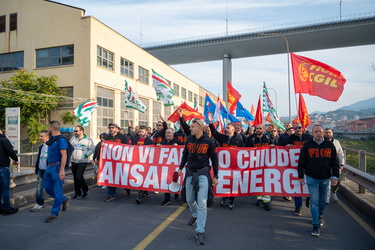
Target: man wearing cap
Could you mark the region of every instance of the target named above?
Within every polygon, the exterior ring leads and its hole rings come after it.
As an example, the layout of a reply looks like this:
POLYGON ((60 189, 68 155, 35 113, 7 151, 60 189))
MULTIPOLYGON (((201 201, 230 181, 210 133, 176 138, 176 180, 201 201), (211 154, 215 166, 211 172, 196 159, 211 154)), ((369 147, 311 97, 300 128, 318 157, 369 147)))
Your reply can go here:
MULTIPOLYGON (((119 126, 115 123, 109 123, 108 127, 109 131, 109 134, 105 137, 105 141, 109 141, 118 143, 127 144, 131 144, 129 139, 127 135, 124 135, 119 132, 119 126)), ((115 198, 116 191, 116 187, 110 187, 109 185, 108 190, 108 197, 103 200, 107 202, 114 200, 115 198)), ((130 190, 128 189, 126 189, 127 194, 130 195, 130 190)))
POLYGON ((206 242, 204 234, 207 215, 207 207, 209 198, 210 185, 216 186, 218 183, 218 159, 217 154, 215 151, 216 146, 212 138, 208 137, 204 130, 205 126, 203 121, 198 119, 193 119, 190 127, 191 135, 187 137, 178 173, 180 175, 186 163, 186 174, 184 182, 186 190, 186 202, 188 203, 192 216, 187 224, 191 226, 197 223, 197 226, 195 230, 197 243, 203 246, 206 242), (211 159, 214 177, 211 181, 211 171, 210 160, 211 159))

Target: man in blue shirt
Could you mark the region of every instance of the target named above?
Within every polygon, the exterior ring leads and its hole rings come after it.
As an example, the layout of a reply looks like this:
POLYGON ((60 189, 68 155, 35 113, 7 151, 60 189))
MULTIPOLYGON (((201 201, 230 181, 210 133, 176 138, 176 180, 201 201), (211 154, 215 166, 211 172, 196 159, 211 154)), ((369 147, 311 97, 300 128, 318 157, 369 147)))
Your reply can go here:
POLYGON ((62 204, 62 210, 65 211, 69 204, 70 198, 68 195, 67 197, 63 195, 63 182, 62 182, 65 178, 65 168, 67 160, 67 152, 69 140, 60 133, 60 123, 57 121, 51 121, 49 127, 49 132, 51 136, 50 140, 47 143, 48 147, 48 153, 47 168, 45 172, 43 186, 46 192, 54 199, 51 215, 45 220, 47 223, 51 222, 55 220, 59 217, 59 212, 62 204))

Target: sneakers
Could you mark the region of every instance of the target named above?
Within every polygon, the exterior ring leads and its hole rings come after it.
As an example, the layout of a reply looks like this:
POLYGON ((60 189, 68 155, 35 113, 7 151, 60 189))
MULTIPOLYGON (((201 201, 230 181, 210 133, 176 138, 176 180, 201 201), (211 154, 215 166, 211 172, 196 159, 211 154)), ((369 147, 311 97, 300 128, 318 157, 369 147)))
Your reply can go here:
POLYGON ((116 198, 113 196, 109 196, 103 200, 106 202, 108 202, 113 200, 116 198))
POLYGON ((320 235, 320 231, 318 227, 316 226, 314 226, 312 232, 311 230, 311 235, 314 236, 319 237, 320 235))
POLYGON ((191 226, 195 225, 197 220, 197 218, 191 217, 188 222, 188 225, 191 226))
POLYGON ((165 199, 162 203, 163 206, 167 206, 167 205, 171 204, 171 200, 167 199, 165 199))
POLYGON ((143 194, 142 196, 138 196, 136 200, 136 203, 139 204, 140 204, 143 197, 143 194))
POLYGON ((294 214, 298 216, 301 216, 301 207, 295 207, 295 209, 294 214))
POLYGON ((149 198, 150 196, 149 192, 147 191, 146 190, 143 194, 142 198, 149 198))
POLYGON ((106 189, 108 187, 104 186, 101 186, 102 189, 106 189))
POLYGON ((234 210, 234 202, 232 201, 231 200, 228 204, 229 211, 230 210, 234 210))
POLYGON ((271 209, 270 204, 268 203, 264 203, 263 206, 266 211, 270 211, 271 209))
POLYGON ((324 221, 322 217, 319 217, 318 220, 320 226, 323 226, 324 225, 324 221))
POLYGON ((62 211, 66 211, 69 205, 70 200, 70 196, 67 196, 66 199, 62 205, 62 211))
POLYGON ((333 193, 332 191, 331 195, 333 200, 336 202, 339 200, 337 194, 338 193, 333 193))
POLYGON ((196 233, 196 236, 197 244, 202 245, 206 244, 206 240, 205 239, 204 233, 196 233))
POLYGON ((75 194, 72 198, 73 199, 78 199, 82 198, 82 195, 75 194))
POLYGON ((8 210, 3 210, 2 213, 4 216, 14 214, 18 212, 19 210, 19 208, 14 208, 12 207, 8 210))
POLYGON ((292 199, 292 197, 288 196, 283 196, 283 199, 287 201, 291 201, 292 199))
POLYGON ((326 205, 329 205, 330 203, 330 199, 328 198, 326 198, 326 205))
POLYGON ((223 197, 220 203, 220 206, 223 206, 221 207, 225 206, 227 199, 226 197, 223 197))
POLYGON ((29 210, 32 212, 35 212, 43 209, 45 207, 42 205, 37 204, 29 210))
POLYGON ((89 193, 89 191, 85 192, 82 194, 82 197, 83 199, 87 197, 89 193))
POLYGON ((263 203, 263 201, 261 200, 256 200, 258 201, 254 204, 257 206, 261 206, 263 203))
POLYGON ((60 215, 58 215, 51 215, 44 221, 48 223, 55 221, 59 216, 60 215))

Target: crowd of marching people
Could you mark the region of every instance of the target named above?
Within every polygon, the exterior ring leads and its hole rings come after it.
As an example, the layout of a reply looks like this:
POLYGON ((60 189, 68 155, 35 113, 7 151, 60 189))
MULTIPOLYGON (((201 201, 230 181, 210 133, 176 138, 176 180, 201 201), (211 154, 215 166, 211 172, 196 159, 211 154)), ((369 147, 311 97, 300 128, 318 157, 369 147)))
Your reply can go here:
MULTIPOLYGON (((103 142, 108 141, 138 146, 145 145, 185 145, 178 175, 182 173, 182 169, 186 167, 186 174, 184 184, 186 188, 183 199, 189 205, 192 215, 188 222, 190 226, 197 224, 196 237, 198 244, 205 244, 204 230, 210 198, 209 187, 217 185, 219 181, 217 156, 215 151, 215 147, 241 147, 284 146, 289 147, 297 145, 303 145, 311 147, 325 147, 332 151, 332 158, 312 157, 310 152, 302 148, 298 169, 299 180, 303 184, 305 180, 305 175, 310 194, 306 201, 306 206, 310 208, 313 220, 313 228, 312 235, 319 236, 319 227, 324 223, 322 218, 324 207, 331 199, 338 201, 336 193, 339 186, 339 172, 344 166, 344 156, 339 142, 333 138, 333 133, 331 129, 324 129, 319 125, 314 126, 311 134, 303 130, 301 123, 287 124, 285 131, 271 124, 265 125, 259 124, 254 127, 250 126, 245 130, 241 124, 228 123, 225 128, 225 133, 218 132, 211 120, 206 125, 202 120, 194 119, 188 125, 182 114, 182 110, 178 110, 180 127, 177 131, 168 127, 162 116, 155 129, 141 125, 133 127, 129 126, 127 132, 114 123, 108 123, 108 133, 101 133, 99 143, 95 146, 92 140, 84 134, 84 128, 79 125, 75 126, 74 135, 69 141, 59 133, 60 125, 57 121, 50 122, 49 130, 40 131, 39 139, 42 143, 39 149, 38 159, 35 165, 35 173, 37 174, 36 205, 30 209, 34 212, 44 208, 44 189, 54 200, 50 216, 44 221, 51 222, 58 218, 60 209, 64 211, 68 208, 70 199, 86 199, 90 193, 84 177, 85 170, 89 162, 94 163, 96 173, 103 142), (74 194, 72 198, 63 195, 63 181, 65 177, 65 167, 70 163, 74 181, 74 194), (205 145, 208 151, 202 152, 194 151, 188 144, 205 145), (317 170, 318 165, 326 169, 329 165, 329 171, 317 170), (312 185, 322 185, 317 191, 312 185), (92 161, 88 160, 92 155, 92 161)), ((257 196, 256 206, 262 207, 267 211, 271 211, 271 197, 267 195, 257 196)), ((233 211, 235 207, 235 197, 223 197, 219 205, 233 211)), ((101 187, 108 189, 104 202, 110 202, 116 198, 116 187, 101 187)), ((300 217, 303 197, 294 197, 294 214, 300 217)), ((2 214, 14 214, 19 209, 11 208, 3 197, 3 203, 1 207, 2 214)), ((136 204, 141 204, 144 199, 150 196, 149 191, 137 190, 136 204)), ((166 206, 171 204, 171 193, 165 193, 161 205, 166 206)), ((292 197, 283 197, 286 201, 291 201, 292 197)), ((132 190, 126 188, 126 193, 130 195, 132 190)), ((178 194, 173 195, 177 200, 178 194)))

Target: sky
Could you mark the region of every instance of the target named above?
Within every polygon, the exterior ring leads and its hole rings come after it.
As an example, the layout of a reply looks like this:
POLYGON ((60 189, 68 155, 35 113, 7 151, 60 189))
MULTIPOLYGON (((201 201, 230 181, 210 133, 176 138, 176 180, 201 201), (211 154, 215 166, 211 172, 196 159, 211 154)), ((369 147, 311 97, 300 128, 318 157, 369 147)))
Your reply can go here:
MULTIPOLYGON (((317 0, 313 1, 291 0, 177 0, 54 0, 61 3, 85 9, 85 15, 93 16, 122 35, 140 46, 149 44, 203 37, 209 35, 222 35, 227 32, 252 31, 306 23, 314 23, 340 19, 340 12, 343 19, 375 14, 375 0, 317 0)), ((304 95, 305 100, 309 113, 317 111, 325 112, 335 110, 359 101, 375 97, 375 45, 369 45, 334 49, 300 52, 296 54, 323 62, 341 71, 347 80, 343 93, 337 102, 327 101, 319 97, 304 95)), ((252 104, 256 107, 259 96, 262 92, 262 84, 266 82, 270 95, 277 109, 280 116, 288 116, 288 82, 287 53, 275 55, 237 59, 232 59, 232 85, 242 94, 241 103, 250 110, 252 104)), ((222 61, 171 65, 178 71, 216 95, 222 96, 222 61)), ((292 90, 292 116, 297 113, 297 97, 292 90)), ((285 40, 280 37, 280 42, 285 44, 285 40)), ((293 82, 291 78, 291 87, 293 90, 293 82)))

